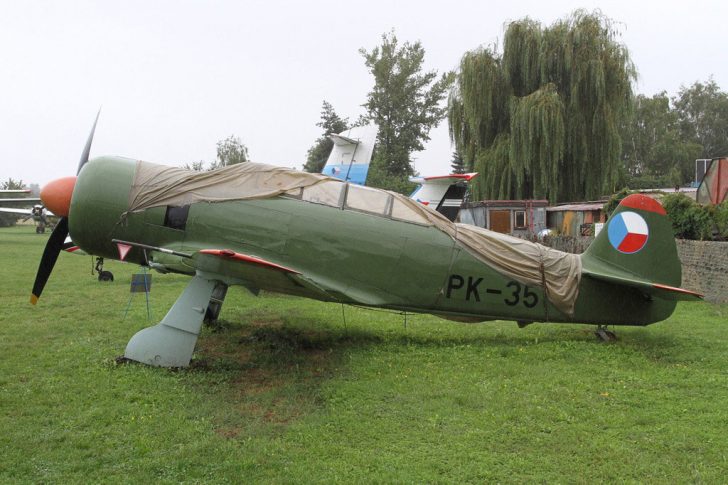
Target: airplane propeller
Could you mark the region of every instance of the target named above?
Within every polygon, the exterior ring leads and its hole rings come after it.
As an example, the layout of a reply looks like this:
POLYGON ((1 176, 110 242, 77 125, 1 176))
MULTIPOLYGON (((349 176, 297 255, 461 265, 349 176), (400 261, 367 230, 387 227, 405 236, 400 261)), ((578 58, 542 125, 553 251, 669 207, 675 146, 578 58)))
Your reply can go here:
MULTIPOLYGON (((50 236, 44 250, 33 286, 30 300, 31 304, 36 304, 47 282, 68 234, 68 221, 71 199, 77 176, 59 178, 50 182, 41 190, 40 197, 44 206, 60 217, 59 221, 50 236)), ((88 160, 97 122, 100 114, 99 110, 81 156, 77 171, 78 175, 88 160)))

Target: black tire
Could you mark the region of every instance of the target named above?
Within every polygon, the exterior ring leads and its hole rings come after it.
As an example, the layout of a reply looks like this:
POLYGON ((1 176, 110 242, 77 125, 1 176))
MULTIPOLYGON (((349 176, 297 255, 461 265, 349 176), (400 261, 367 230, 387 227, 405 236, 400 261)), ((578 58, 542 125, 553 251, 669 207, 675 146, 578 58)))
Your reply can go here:
POLYGON ((100 271, 98 275, 98 280, 101 281, 108 281, 113 282, 114 278, 113 274, 109 271, 100 271))

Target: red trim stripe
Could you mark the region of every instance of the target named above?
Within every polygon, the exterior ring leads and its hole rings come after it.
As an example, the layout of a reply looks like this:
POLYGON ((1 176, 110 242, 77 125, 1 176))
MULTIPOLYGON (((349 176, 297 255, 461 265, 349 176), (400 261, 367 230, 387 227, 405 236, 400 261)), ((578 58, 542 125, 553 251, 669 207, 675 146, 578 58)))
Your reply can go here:
POLYGON ((432 176, 424 177, 424 180, 433 180, 451 178, 463 179, 468 181, 476 177, 479 174, 477 173, 458 174, 454 174, 438 176, 432 176))
POLYGON ((657 283, 653 283, 653 287, 660 289, 681 293, 687 294, 703 298, 704 296, 703 294, 682 288, 679 288, 657 283))
POLYGON ((662 215, 666 215, 666 212, 662 205, 653 198, 640 194, 631 194, 623 199, 620 203, 620 206, 651 212, 657 213, 662 215))
POLYGON ((269 268, 291 273, 300 274, 300 272, 291 269, 265 260, 257 257, 234 252, 234 251, 227 249, 220 250, 210 249, 203 250, 200 250, 199 253, 213 255, 229 259, 252 263, 269 268))

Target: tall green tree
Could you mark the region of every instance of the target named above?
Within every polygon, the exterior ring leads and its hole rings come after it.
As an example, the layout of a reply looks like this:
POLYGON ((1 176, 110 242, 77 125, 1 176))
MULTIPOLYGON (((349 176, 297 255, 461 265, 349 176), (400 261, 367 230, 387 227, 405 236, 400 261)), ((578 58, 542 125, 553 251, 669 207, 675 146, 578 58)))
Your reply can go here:
POLYGON ((452 153, 451 168, 451 173, 456 174, 462 174, 466 173, 465 163, 461 155, 456 151, 452 153))
POLYGON ((315 125, 323 129, 322 134, 308 151, 306 161, 303 167, 305 171, 313 173, 320 173, 324 166, 333 148, 333 141, 328 137, 332 134, 340 133, 348 129, 349 122, 348 118, 341 118, 335 111, 331 104, 324 100, 322 105, 321 120, 315 125))
POLYGON ((677 96, 673 100, 683 135, 697 143, 702 147, 700 158, 712 158, 728 155, 728 94, 720 89, 712 78, 705 82, 696 82, 688 88, 682 87, 677 96))
POLYGON ((204 160, 183 164, 184 169, 197 171, 209 171, 240 163, 244 163, 250 161, 247 147, 242 142, 240 138, 233 135, 217 142, 216 147, 216 159, 207 166, 204 160))
POLYGON ((580 10, 546 28, 529 18, 510 23, 505 31, 502 55, 493 48, 482 48, 468 52, 462 58, 456 84, 450 93, 448 111, 451 139, 464 158, 468 169, 481 172, 473 190, 480 198, 546 198, 552 201, 591 199, 614 191, 620 177, 622 146, 620 129, 632 106, 632 83, 636 74, 627 49, 617 41, 618 34, 609 19, 599 14, 580 10))
POLYGON ((240 163, 244 163, 249 161, 249 155, 247 147, 242 142, 240 138, 233 135, 217 142, 217 157, 215 161, 211 163, 210 170, 216 169, 240 163))
POLYGON ((693 160, 701 155, 701 146, 692 139, 684 135, 680 125, 678 113, 671 105, 670 99, 664 91, 651 97, 640 95, 636 96, 632 115, 624 126, 623 137, 623 157, 626 171, 629 177, 626 184, 631 188, 656 188, 682 184, 690 180, 693 170, 693 160))
POLYGON ((420 42, 400 44, 394 32, 382 34, 382 44, 368 51, 363 48, 359 51, 374 79, 374 87, 367 95, 365 120, 377 123, 379 130, 376 150, 370 171, 383 171, 383 178, 393 177, 403 179, 414 174, 410 158, 411 152, 423 150, 424 142, 429 140, 429 133, 446 115, 446 107, 441 105, 453 80, 453 74, 448 72, 438 76, 437 71, 423 71, 425 51, 420 42))
MULTIPOLYGON (((15 180, 9 177, 8 180, 4 182, 0 183, 0 189, 5 190, 24 190, 26 187, 22 180, 15 180)), ((12 196, 12 198, 16 196, 12 196)))

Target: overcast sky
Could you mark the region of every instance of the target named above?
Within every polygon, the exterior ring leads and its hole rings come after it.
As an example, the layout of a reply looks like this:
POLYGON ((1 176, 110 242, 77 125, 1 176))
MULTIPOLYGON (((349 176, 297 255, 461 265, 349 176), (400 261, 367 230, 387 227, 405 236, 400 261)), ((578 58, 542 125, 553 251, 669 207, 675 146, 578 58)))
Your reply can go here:
MULTIPOLYGON (((331 102, 340 115, 356 119, 373 82, 357 49, 371 49, 381 41, 381 34, 394 28, 400 41, 421 41, 426 51, 426 67, 440 72, 456 68, 465 51, 502 41, 504 22, 528 16, 547 25, 578 8, 596 9, 621 24, 622 42, 628 46, 640 74, 636 92, 651 95, 664 90, 673 96, 682 86, 713 77, 723 90, 728 90, 728 48, 723 24, 728 17, 727 1, 507 1, 317 1, 62 1, 0 0, 0 180, 14 179, 43 184, 55 178, 73 174, 98 107, 104 105, 90 156, 113 154, 173 165, 214 159, 216 142, 234 133, 247 145, 254 161, 301 168, 308 149, 321 132, 317 124, 323 99, 331 102)), ((415 154, 417 170, 424 175, 447 174, 452 154, 445 121, 432 134, 425 151, 415 154)))

